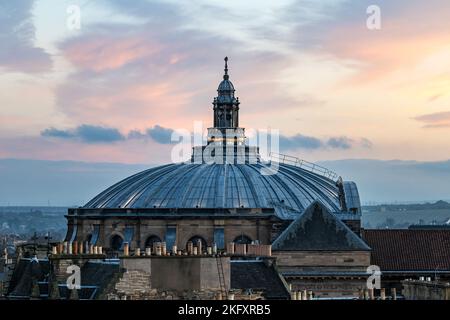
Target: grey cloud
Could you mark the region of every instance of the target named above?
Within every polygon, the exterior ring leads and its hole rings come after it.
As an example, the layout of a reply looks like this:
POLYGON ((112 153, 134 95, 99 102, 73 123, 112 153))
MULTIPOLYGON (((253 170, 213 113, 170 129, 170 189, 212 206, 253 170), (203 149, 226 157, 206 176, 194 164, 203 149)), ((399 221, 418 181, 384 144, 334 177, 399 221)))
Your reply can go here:
POLYGON ((326 144, 328 146, 332 148, 339 149, 349 149, 352 147, 353 141, 353 140, 347 137, 344 136, 340 137, 333 137, 329 139, 328 140, 326 144))
POLYGON ((170 144, 171 142, 171 137, 174 130, 169 128, 165 128, 158 125, 155 125, 154 127, 147 129, 147 133, 152 139, 161 144, 170 144))
POLYGON ((318 149, 323 147, 323 142, 319 139, 314 137, 306 136, 299 134, 296 135, 291 137, 280 135, 280 141, 279 141, 281 150, 282 149, 318 149))
POLYGON ((365 148, 371 149, 373 146, 373 142, 366 138, 361 138, 360 143, 361 146, 365 148))
POLYGON ((125 135, 120 132, 117 128, 106 127, 94 125, 83 124, 73 129, 62 130, 55 128, 47 128, 41 132, 41 136, 55 138, 71 140, 77 140, 88 143, 111 143, 124 140, 145 139, 150 138, 160 144, 171 144, 171 136, 174 130, 170 128, 165 128, 159 125, 156 125, 142 132, 138 130, 131 130, 125 135))
POLYGON ((47 137, 52 137, 68 139, 70 138, 74 138, 75 136, 74 132, 73 132, 66 130, 62 130, 54 128, 50 128, 43 130, 41 133, 42 136, 47 137))
POLYGON ((341 149, 346 150, 355 147, 372 148, 373 144, 370 140, 366 138, 362 138, 358 140, 353 139, 345 136, 333 137, 326 139, 321 139, 316 137, 301 135, 303 134, 298 134, 291 137, 280 135, 279 141, 280 149, 288 150, 303 149, 315 150, 318 149, 325 149, 329 148, 334 149, 341 149))
POLYGON ((114 128, 83 124, 79 126, 74 129, 64 130, 53 128, 46 129, 40 133, 45 137, 52 137, 64 139, 73 139, 80 140, 87 143, 108 143, 120 141, 125 139, 118 129, 114 128))
POLYGON ((23 0, 21 1, 0 1, 0 40, 2 48, 0 51, 0 66, 7 71, 34 73, 49 71, 52 66, 52 61, 50 55, 41 48, 35 47, 33 43, 35 36, 35 27, 32 20, 32 11, 35 1, 33 0, 23 0))

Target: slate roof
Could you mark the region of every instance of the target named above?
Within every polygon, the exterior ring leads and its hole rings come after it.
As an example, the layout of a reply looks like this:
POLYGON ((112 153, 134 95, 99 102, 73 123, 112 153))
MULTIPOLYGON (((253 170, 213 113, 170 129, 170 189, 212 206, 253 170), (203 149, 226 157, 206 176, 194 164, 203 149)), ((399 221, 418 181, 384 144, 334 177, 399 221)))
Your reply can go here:
POLYGON ((450 271, 450 230, 433 230, 411 229, 394 230, 383 229, 381 230, 363 230, 362 234, 364 239, 372 247, 372 264, 380 266, 381 270, 388 271, 450 271))
POLYGON ((44 281, 49 270, 49 265, 48 260, 41 260, 26 258, 22 258, 18 263, 15 268, 8 289, 7 296, 22 297, 26 298, 31 295, 32 286, 32 282, 33 278, 39 281, 44 281))
MULTIPOLYGON (((40 296, 44 297, 48 295, 48 286, 49 264, 48 260, 41 260, 22 258, 17 265, 14 271, 8 291, 8 296, 18 298, 27 298, 31 296, 33 278, 39 282, 40 296)), ((98 262, 90 261, 83 265, 81 269, 81 288, 78 293, 80 299, 92 299, 112 280, 114 275, 120 271, 120 266, 118 262, 113 263, 101 261, 98 262)), ((63 298, 69 298, 70 292, 64 283, 59 285, 60 296, 63 298)))
POLYGON ((315 201, 295 220, 288 226, 272 244, 272 250, 289 251, 295 250, 302 251, 332 250, 339 251, 367 251, 371 249, 367 244, 334 215, 319 201, 315 201))
POLYGON ((290 295, 280 277, 274 266, 263 261, 257 261, 253 260, 249 261, 245 260, 238 260, 234 261, 231 261, 231 289, 251 289, 255 291, 259 290, 264 291, 265 298, 270 299, 289 299, 290 295))

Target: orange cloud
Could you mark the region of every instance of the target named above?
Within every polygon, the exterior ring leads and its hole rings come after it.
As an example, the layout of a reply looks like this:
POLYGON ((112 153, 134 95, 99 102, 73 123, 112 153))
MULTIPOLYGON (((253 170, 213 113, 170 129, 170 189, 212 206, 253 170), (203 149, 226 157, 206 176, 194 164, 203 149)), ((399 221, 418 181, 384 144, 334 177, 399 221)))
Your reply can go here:
POLYGON ((384 25, 380 31, 372 31, 361 28, 357 28, 353 25, 349 25, 338 28, 331 32, 327 44, 331 52, 340 59, 359 61, 360 72, 352 82, 353 84, 369 81, 376 81, 383 77, 402 69, 413 68, 421 61, 433 53, 450 43, 450 35, 446 32, 438 30, 434 32, 402 34, 397 32, 395 26, 384 25), (349 35, 351 35, 351 41, 349 41, 349 35))

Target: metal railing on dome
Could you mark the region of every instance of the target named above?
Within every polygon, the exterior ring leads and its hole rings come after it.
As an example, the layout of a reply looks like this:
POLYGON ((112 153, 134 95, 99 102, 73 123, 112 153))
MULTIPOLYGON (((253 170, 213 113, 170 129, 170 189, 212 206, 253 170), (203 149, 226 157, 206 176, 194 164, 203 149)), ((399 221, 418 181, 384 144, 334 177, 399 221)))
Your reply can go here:
POLYGON ((334 181, 338 181, 339 175, 333 171, 328 169, 324 167, 308 161, 301 159, 297 157, 272 152, 268 154, 271 161, 276 161, 276 162, 288 164, 296 166, 300 168, 325 177, 330 179, 334 181))

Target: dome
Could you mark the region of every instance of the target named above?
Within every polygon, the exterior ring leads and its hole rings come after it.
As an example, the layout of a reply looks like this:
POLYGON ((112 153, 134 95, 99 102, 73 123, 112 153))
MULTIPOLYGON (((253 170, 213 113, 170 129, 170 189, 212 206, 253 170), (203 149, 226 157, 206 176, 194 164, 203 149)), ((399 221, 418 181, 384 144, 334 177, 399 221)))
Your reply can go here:
POLYGON ((227 93, 228 94, 233 94, 235 90, 233 85, 231 81, 229 80, 223 80, 219 85, 218 90, 219 94, 227 93))
POLYGON ((274 208, 277 216, 283 219, 292 219, 302 212, 315 200, 319 200, 329 209, 333 212, 342 212, 339 197, 339 187, 335 181, 326 177, 293 165, 280 163, 277 174, 265 175, 261 174, 262 163, 252 164, 201 164, 189 163, 187 164, 170 164, 145 170, 121 181, 102 192, 84 206, 84 208, 242 208, 274 208))

